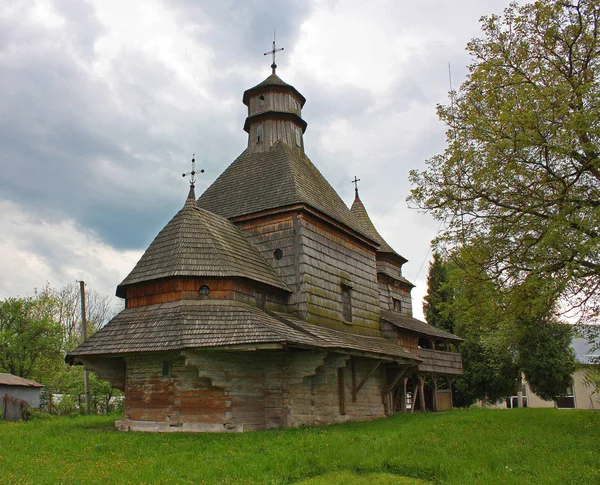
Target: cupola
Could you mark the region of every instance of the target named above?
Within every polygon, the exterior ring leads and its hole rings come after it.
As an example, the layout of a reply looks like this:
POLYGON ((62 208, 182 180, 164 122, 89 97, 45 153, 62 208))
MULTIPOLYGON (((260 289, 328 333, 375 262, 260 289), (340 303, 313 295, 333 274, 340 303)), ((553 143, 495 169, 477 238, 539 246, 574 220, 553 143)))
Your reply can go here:
POLYGON ((301 110, 307 100, 294 87, 281 80, 275 73, 273 68, 273 73, 259 84, 245 91, 243 97, 243 102, 248 108, 248 115, 245 121, 244 129, 248 134, 248 149, 250 153, 267 152, 279 139, 294 150, 304 153, 303 135, 308 124, 301 118, 301 110))

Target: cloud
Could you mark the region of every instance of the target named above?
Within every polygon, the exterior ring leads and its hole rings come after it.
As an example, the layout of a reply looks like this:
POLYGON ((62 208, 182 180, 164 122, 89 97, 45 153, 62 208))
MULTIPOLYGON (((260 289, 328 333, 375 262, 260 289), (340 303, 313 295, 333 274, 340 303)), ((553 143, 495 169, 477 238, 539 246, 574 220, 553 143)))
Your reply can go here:
POLYGON ((0 297, 32 294, 33 288, 39 288, 47 282, 54 286, 61 286, 83 279, 93 289, 110 295, 114 294, 115 282, 119 282, 127 275, 141 255, 141 251, 119 251, 100 240, 96 234, 80 226, 72 220, 57 218, 50 220, 10 202, 2 201, 0 205, 0 211, 3 215, 0 221, 0 231, 4 236, 0 242, 0 265, 2 269, 0 281, 0 297))
MULTIPOLYGON (((276 26, 278 45, 286 48, 277 59, 279 74, 308 98, 303 114, 309 126, 305 139, 307 154, 349 205, 353 201, 352 176, 361 177, 360 194, 387 241, 409 260, 406 276, 416 272, 438 227, 434 220, 407 209, 404 201, 410 189, 406 176, 411 168, 423 168, 425 160, 444 149, 444 130, 435 117, 435 105, 446 100, 449 61, 456 88, 464 77, 469 59, 464 50, 465 43, 479 32, 478 16, 501 11, 506 0, 429 0, 416 5, 384 0, 370 2, 325 0, 273 2, 268 0, 199 2, 191 0, 131 2, 113 0, 12 0, 0 12, 0 167, 0 203, 8 206, 14 224, 1 221, 6 231, 0 274, 9 275, 0 290, 8 293, 52 281, 66 281, 84 261, 57 236, 62 230, 81 243, 95 248, 97 261, 140 253, 185 201, 186 185, 182 178, 193 152, 205 172, 197 184, 197 194, 207 187, 245 147, 243 91, 267 77, 271 60, 262 54, 270 49, 273 30, 276 26), (33 243, 39 229, 45 242, 33 243), (30 269, 25 276, 14 261, 30 269)), ((120 278, 108 262, 98 265, 90 277, 99 279, 112 291, 120 278)))

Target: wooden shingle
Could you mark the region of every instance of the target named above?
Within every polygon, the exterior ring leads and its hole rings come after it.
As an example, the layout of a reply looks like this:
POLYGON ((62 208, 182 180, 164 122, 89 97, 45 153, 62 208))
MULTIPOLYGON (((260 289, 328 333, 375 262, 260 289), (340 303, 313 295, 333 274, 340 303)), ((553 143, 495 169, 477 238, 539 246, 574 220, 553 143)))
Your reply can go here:
POLYGON ((117 288, 117 296, 125 296, 124 288, 129 285, 163 278, 180 276, 195 277, 243 277, 281 289, 289 291, 288 287, 253 245, 249 242, 241 231, 228 220, 198 207, 195 198, 188 198, 183 207, 159 233, 130 273, 117 288))
POLYGON ((252 214, 267 210, 300 204, 304 204, 326 215, 357 233, 378 244, 372 237, 368 235, 339 196, 311 161, 304 155, 294 150, 279 140, 269 151, 258 153, 251 153, 246 149, 201 196, 198 201, 199 207, 228 218, 252 214))

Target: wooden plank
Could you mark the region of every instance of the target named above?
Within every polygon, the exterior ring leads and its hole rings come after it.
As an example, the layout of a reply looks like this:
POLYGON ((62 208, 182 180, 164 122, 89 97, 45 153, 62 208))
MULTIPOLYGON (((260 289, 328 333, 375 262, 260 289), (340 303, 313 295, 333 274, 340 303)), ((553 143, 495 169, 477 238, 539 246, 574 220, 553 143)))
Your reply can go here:
POLYGON ((338 374, 339 396, 339 406, 341 415, 346 415, 345 400, 345 394, 344 371, 344 367, 338 369, 338 374))
POLYGON ((386 393, 390 393, 404 374, 409 367, 410 366, 405 366, 399 370, 397 374, 389 385, 386 390, 386 393))
POLYGON ((378 368, 380 366, 381 362, 377 361, 374 366, 360 382, 357 386, 353 388, 352 392, 352 396, 353 402, 356 402, 356 395, 378 368))

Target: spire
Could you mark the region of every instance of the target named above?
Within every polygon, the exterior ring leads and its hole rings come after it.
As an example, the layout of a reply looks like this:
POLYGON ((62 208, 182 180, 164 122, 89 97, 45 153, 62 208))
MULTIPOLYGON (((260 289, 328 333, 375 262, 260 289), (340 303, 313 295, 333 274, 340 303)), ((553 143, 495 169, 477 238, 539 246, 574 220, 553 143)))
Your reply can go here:
MULTIPOLYGON (((196 200, 195 193, 195 183, 196 179, 195 160, 195 155, 194 153, 191 161, 192 167, 192 171, 182 174, 182 177, 190 176, 190 188, 187 199, 191 199, 196 200)), ((204 169, 200 169, 199 173, 204 173, 204 169)))
POLYGON ((358 182, 362 179, 358 179, 355 175, 354 180, 350 181, 355 185, 355 200, 359 200, 358 187, 358 182))
POLYGON ((272 45, 272 50, 264 53, 265 56, 269 54, 272 54, 272 64, 271 66, 272 70, 272 74, 275 74, 277 66, 275 60, 276 56, 276 52, 283 51, 284 49, 283 47, 278 49, 276 47, 275 32, 275 28, 274 30, 274 39, 272 45))

